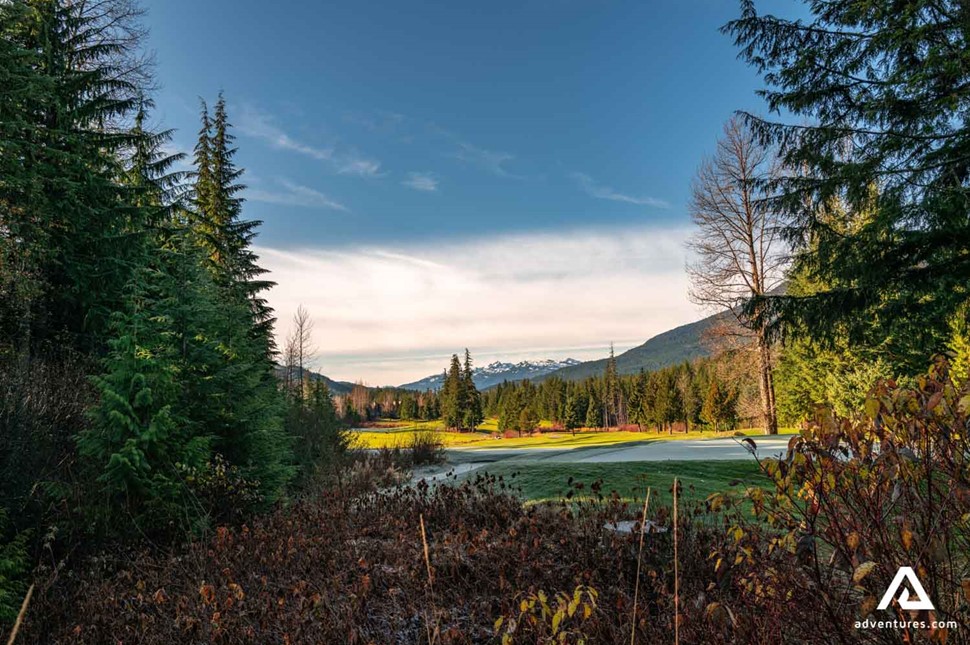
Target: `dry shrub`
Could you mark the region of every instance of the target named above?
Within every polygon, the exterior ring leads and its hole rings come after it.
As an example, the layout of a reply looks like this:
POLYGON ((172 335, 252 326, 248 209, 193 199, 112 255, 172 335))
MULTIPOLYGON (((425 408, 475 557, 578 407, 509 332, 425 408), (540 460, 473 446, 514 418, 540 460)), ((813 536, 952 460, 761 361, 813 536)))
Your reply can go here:
MULTIPOLYGON (((608 529, 606 525, 638 514, 613 495, 596 502, 524 506, 502 480, 483 476, 461 485, 403 487, 368 493, 345 486, 275 512, 238 529, 220 528, 211 540, 192 544, 170 555, 144 554, 127 558, 97 558, 64 573, 36 597, 23 636, 29 643, 163 643, 186 642, 245 643, 424 643, 426 620, 433 620, 440 643, 480 643, 495 640, 497 617, 520 617, 521 601, 547 591, 554 610, 578 587, 597 589, 595 610, 562 624, 591 643, 628 641, 637 552, 636 535, 608 529), (424 517, 435 596, 431 600, 419 524, 424 517)), ((650 534, 644 547, 637 642, 666 642, 671 625, 672 572, 669 534, 650 534)), ((712 567, 705 557, 724 530, 687 518, 682 525, 682 589, 700 592, 707 586, 712 567)), ((530 628, 521 626, 515 642, 529 642, 530 628)), ((662 524, 670 520, 662 508, 654 519, 662 524)))
POLYGON ((370 492, 403 484, 410 478, 410 463, 403 450, 399 448, 382 448, 376 451, 361 452, 352 455, 344 467, 338 472, 333 485, 346 491, 370 492))
MULTIPOLYGON (((710 642, 807 643, 969 643, 970 639, 970 441, 967 415, 970 389, 957 387, 949 377, 946 362, 941 360, 910 389, 888 382, 878 385, 865 403, 864 413, 854 420, 839 418, 822 409, 814 423, 792 441, 784 458, 762 460, 763 471, 775 482, 772 493, 749 488, 744 495, 753 504, 757 522, 739 516, 722 548, 714 554, 719 589, 732 589, 734 602, 721 595, 716 605, 704 608, 711 621, 710 642), (902 566, 912 567, 932 601, 936 611, 905 612, 896 601, 885 611, 876 607, 902 566), (858 629, 856 622, 868 620, 922 621, 926 628, 858 629), (958 629, 933 628, 932 621, 956 621, 958 629)), ((729 502, 718 495, 710 501, 716 506, 729 502)))
POLYGON ((433 430, 423 430, 414 432, 410 437, 406 449, 412 465, 417 466, 441 463, 444 459, 444 443, 439 433, 433 430))

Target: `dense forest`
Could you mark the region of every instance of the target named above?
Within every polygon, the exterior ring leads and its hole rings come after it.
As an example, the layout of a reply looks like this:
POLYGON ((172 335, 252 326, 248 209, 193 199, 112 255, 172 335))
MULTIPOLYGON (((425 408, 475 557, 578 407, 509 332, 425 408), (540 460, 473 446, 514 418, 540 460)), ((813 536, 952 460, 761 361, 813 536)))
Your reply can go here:
POLYGON ((152 60, 143 52, 139 9, 129 1, 77 2, 19 0, 0 4, 0 480, 0 558, 0 618, 10 619, 13 603, 24 592, 21 575, 41 544, 57 559, 64 549, 137 534, 154 541, 178 540, 215 523, 270 506, 308 478, 343 447, 330 393, 323 387, 279 386, 275 373, 274 315, 263 297, 269 286, 250 246, 260 223, 246 218, 232 125, 224 96, 200 105, 200 126, 192 160, 171 152, 169 131, 151 127, 152 60), (191 160, 192 171, 177 170, 191 160))

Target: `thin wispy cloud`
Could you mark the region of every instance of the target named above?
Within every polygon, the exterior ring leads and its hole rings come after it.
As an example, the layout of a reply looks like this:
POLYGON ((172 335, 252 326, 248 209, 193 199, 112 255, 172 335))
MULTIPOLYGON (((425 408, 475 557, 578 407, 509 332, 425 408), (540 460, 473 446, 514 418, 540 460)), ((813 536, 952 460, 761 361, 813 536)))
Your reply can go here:
POLYGON ((427 127, 433 137, 444 139, 453 146, 452 151, 448 152, 447 156, 461 161, 469 165, 473 165, 500 177, 521 179, 522 177, 511 172, 505 166, 516 158, 513 154, 505 152, 486 149, 473 144, 451 131, 441 127, 433 123, 429 123, 427 127))
POLYGON ((360 377, 373 384, 401 384, 441 370, 451 353, 468 346, 479 361, 518 355, 540 358, 597 358, 603 355, 610 340, 633 346, 660 332, 701 317, 687 297, 687 279, 683 270, 687 230, 653 227, 627 227, 610 230, 578 230, 543 233, 506 234, 464 241, 446 240, 389 247, 362 246, 336 249, 258 249, 262 264, 277 284, 267 295, 279 318, 277 332, 281 338, 290 333, 290 319, 301 302, 313 316, 321 352, 318 367, 329 376, 352 381, 360 377), (404 355, 430 357, 426 362, 393 360, 404 355))
POLYGON ((247 189, 245 196, 248 200, 272 204, 286 205, 313 208, 320 208, 347 212, 348 208, 342 204, 330 198, 318 190, 289 181, 285 179, 280 179, 275 182, 279 190, 268 190, 260 188, 253 188, 247 189))
POLYGON ((371 112, 346 112, 343 117, 346 122, 361 126, 366 129, 372 132, 387 133, 396 129, 405 122, 406 118, 403 114, 382 110, 378 110, 371 112))
POLYGON ((455 141, 459 149, 452 155, 457 159, 470 164, 478 166, 498 176, 510 178, 519 178, 519 176, 512 174, 505 168, 506 164, 515 158, 513 154, 484 149, 464 141, 455 141))
POLYGON ((594 198, 659 208, 669 208, 670 204, 662 199, 646 196, 635 196, 619 192, 609 186, 598 183, 593 178, 586 174, 574 171, 570 176, 588 195, 594 198))
POLYGON ((419 191, 430 192, 437 192, 440 181, 434 173, 420 172, 409 172, 407 178, 401 182, 403 185, 419 191))
POLYGON ((380 176, 381 162, 365 157, 352 150, 342 150, 334 146, 317 146, 298 140, 283 130, 270 115, 249 106, 243 105, 236 125, 242 133, 248 136, 259 139, 276 149, 294 152, 317 160, 326 162, 339 174, 366 177, 380 176))
POLYGON ((340 162, 337 170, 338 174, 347 175, 353 175, 365 177, 381 176, 380 170, 381 166, 379 162, 370 159, 356 158, 347 158, 340 162))

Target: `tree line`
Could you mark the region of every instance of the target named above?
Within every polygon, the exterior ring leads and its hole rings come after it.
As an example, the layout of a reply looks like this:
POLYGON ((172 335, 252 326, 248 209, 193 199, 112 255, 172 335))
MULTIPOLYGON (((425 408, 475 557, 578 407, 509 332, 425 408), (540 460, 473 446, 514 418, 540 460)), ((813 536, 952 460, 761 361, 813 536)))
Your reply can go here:
POLYGON ((575 432, 578 428, 626 428, 643 431, 688 432, 706 428, 721 430, 735 429, 745 419, 744 397, 750 398, 751 382, 744 383, 733 374, 728 355, 714 359, 700 359, 649 372, 644 371, 631 375, 620 375, 616 372, 615 359, 611 357, 602 375, 577 381, 569 381, 553 376, 534 383, 530 381, 504 382, 483 392, 484 410, 488 416, 497 417, 499 430, 526 433, 536 430, 541 420, 549 421, 554 427, 575 432))

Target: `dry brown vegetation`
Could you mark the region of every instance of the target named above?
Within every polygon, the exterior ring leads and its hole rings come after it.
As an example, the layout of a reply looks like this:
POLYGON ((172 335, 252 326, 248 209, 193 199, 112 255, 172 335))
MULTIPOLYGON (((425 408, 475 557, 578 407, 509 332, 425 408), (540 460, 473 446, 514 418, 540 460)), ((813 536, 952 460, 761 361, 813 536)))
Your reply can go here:
POLYGON ((677 611, 681 644, 965 643, 970 639, 966 518, 970 517, 967 433, 970 390, 954 385, 942 361, 911 389, 881 384, 857 420, 838 419, 827 413, 793 440, 785 457, 761 461, 768 489, 739 483, 733 494, 711 496, 705 503, 682 505, 676 519, 676 553, 671 509, 651 504, 648 517, 661 531, 646 533, 641 552, 638 522, 627 532, 615 530, 619 521, 640 519, 643 511, 602 490, 601 482, 571 484, 593 494, 581 502, 525 505, 511 492, 514 480, 482 476, 462 484, 405 486, 402 467, 390 450, 355 463, 326 491, 172 551, 101 555, 59 572, 39 570, 35 596, 20 638, 26 643, 550 643, 671 643, 677 611), (937 611, 908 613, 893 604, 887 611, 874 610, 875 601, 900 566, 913 566, 929 592, 937 611), (864 618, 954 621, 958 628, 856 629, 855 622, 864 618))
MULTIPOLYGON (((35 601, 23 635, 25 642, 44 643, 302 642, 411 643, 427 641, 427 622, 440 643, 488 642, 495 637, 495 619, 504 617, 503 633, 515 622, 514 642, 534 642, 543 627, 519 616, 523 601, 541 592, 553 599, 560 592, 571 597, 578 586, 596 589, 599 601, 569 636, 600 642, 628 639, 636 568, 636 536, 604 528, 608 522, 635 517, 638 511, 609 498, 577 509, 559 505, 523 506, 502 481, 483 478, 460 486, 399 487, 381 492, 347 486, 285 508, 239 528, 220 528, 212 538, 165 556, 147 554, 93 559, 44 588, 35 601), (426 527, 434 596, 428 583, 420 527, 422 517, 426 527)), ((670 539, 666 533, 648 534, 643 551, 638 634, 642 643, 660 639, 671 626, 670 539)), ((724 529, 693 522, 689 515, 682 526, 681 547, 694 556, 684 557, 682 574, 685 591, 701 592, 712 566, 705 557, 724 529)), ((660 509, 654 519, 666 524, 666 512, 660 509)))

